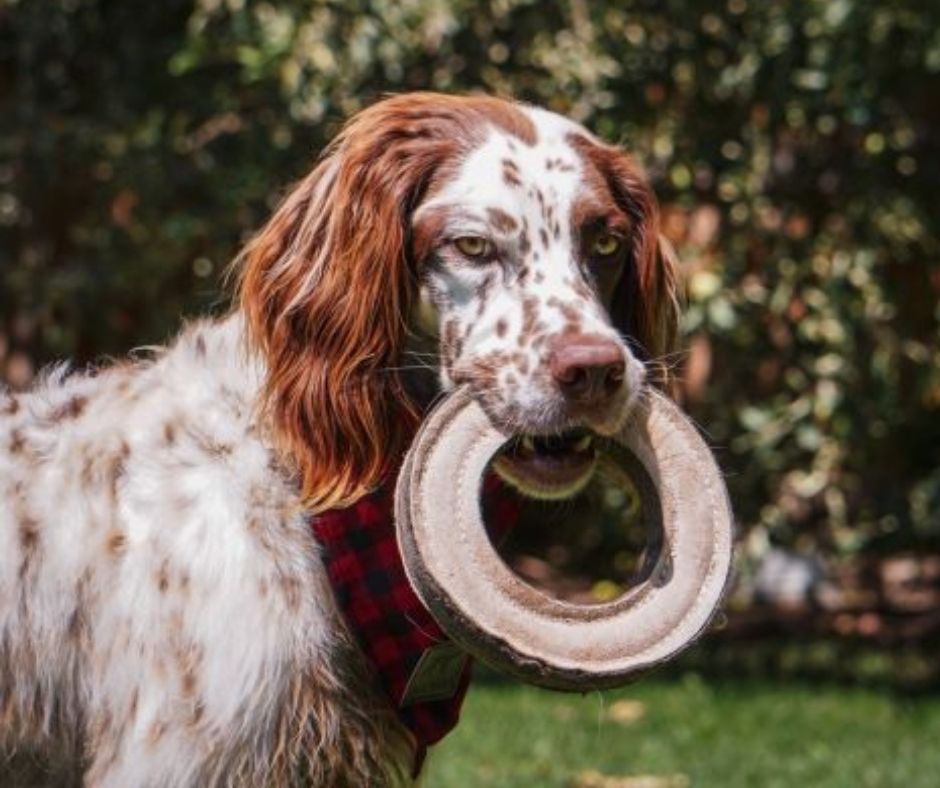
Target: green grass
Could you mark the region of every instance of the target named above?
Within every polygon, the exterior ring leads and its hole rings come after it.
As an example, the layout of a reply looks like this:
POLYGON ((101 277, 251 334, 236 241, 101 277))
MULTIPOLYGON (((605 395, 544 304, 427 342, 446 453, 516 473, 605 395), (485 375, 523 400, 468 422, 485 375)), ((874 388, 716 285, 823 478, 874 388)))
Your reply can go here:
POLYGON ((575 786, 613 788, 630 785, 623 777, 648 775, 672 778, 671 785, 734 787, 905 786, 940 786, 940 697, 907 698, 868 689, 749 680, 712 682, 691 675, 674 680, 649 679, 622 690, 580 696, 554 693, 510 683, 478 681, 472 688, 457 729, 430 755, 425 787, 436 788, 575 786), (602 781, 595 773, 622 779, 602 781), (593 783, 584 773, 595 772, 593 783))

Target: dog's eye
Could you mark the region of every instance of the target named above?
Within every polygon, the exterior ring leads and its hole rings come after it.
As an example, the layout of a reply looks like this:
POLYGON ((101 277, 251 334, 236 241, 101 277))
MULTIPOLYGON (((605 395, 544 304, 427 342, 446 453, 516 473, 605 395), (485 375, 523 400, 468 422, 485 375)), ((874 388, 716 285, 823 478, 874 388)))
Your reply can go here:
POLYGON ((454 244, 460 253, 470 258, 481 259, 491 257, 494 251, 493 243, 485 238, 478 236, 466 236, 455 239, 454 244))
POLYGON ((606 232, 597 236, 594 240, 592 244, 591 252, 593 256, 602 257, 611 257, 621 250, 623 241, 619 236, 606 232))

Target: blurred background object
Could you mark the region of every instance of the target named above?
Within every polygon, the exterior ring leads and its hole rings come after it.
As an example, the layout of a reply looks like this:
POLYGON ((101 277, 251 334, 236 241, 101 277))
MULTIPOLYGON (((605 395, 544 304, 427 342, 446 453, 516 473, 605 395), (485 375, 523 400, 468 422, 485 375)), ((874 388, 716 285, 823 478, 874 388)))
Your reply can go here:
POLYGON ((663 203, 663 229, 679 250, 688 278, 685 353, 662 361, 683 370, 683 404, 702 427, 725 472, 740 525, 740 581, 730 600, 728 624, 690 658, 697 669, 769 670, 869 678, 921 687, 940 683, 934 652, 940 640, 940 208, 940 5, 909 0, 696 0, 589 2, 585 0, 267 0, 167 0, 149 4, 99 0, 0 0, 0 380, 24 387, 45 363, 68 356, 83 364, 168 338, 184 316, 226 308, 223 274, 232 255, 350 114, 385 93, 421 89, 492 92, 547 106, 628 147, 645 166, 663 203))

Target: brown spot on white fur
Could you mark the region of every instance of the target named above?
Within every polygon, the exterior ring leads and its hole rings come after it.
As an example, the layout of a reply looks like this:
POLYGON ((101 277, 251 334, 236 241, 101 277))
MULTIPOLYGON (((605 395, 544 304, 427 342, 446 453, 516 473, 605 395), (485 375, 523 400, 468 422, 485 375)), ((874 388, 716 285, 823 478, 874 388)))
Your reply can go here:
POLYGON ((87 597, 91 580, 91 572, 86 569, 79 578, 74 591, 74 608, 69 619, 67 630, 69 640, 75 643, 80 647, 86 647, 89 634, 87 612, 87 597))
POLYGON ((117 500, 118 494, 118 486, 122 477, 125 472, 126 463, 130 455, 130 447, 126 442, 122 442, 121 446, 117 453, 111 457, 108 464, 107 477, 107 484, 113 500, 117 500))
POLYGON ((476 290, 477 312, 477 318, 481 317, 487 306, 491 293, 498 283, 496 274, 489 274, 480 282, 476 290))
POLYGON ((117 556, 125 551, 127 544, 127 537, 122 531, 116 530, 112 530, 109 534, 107 540, 107 548, 110 555, 117 556))
POLYGON ((282 576, 279 581, 280 588, 289 611, 296 612, 300 605, 300 586, 299 581, 296 577, 290 576, 282 576))
POLYGON ((487 214, 492 225, 497 231, 504 234, 508 234, 515 231, 518 227, 518 223, 511 215, 500 209, 491 207, 487 209, 487 214))
POLYGON ((515 189, 522 186, 521 174, 518 166, 515 162, 509 159, 503 159, 502 164, 502 173, 503 181, 510 187, 515 189))
POLYGON ((18 428, 14 428, 10 434, 10 440, 8 446, 8 452, 12 455, 18 455, 24 450, 26 443, 22 430, 18 428))
POLYGON ((170 585, 169 574, 169 564, 167 560, 164 560, 158 569, 156 575, 156 583, 157 587, 161 593, 166 593, 170 585))
POLYGON ((520 252, 524 257, 530 250, 532 245, 530 239, 527 219, 523 218, 522 227, 519 234, 518 243, 520 252))
POLYGON ((503 171, 503 178, 505 183, 510 186, 516 188, 521 188, 522 182, 513 170, 505 169, 503 171))
POLYGON ((198 725, 205 716, 206 706, 204 701, 200 699, 196 699, 192 704, 191 715, 189 721, 189 725, 194 726, 198 725))
POLYGON ((442 334, 442 350, 445 363, 448 367, 453 364, 453 360, 459 356, 461 352, 463 344, 463 340, 460 333, 458 320, 450 320, 445 323, 442 334))
POLYGON ((525 345, 529 341, 536 330, 538 322, 538 318, 539 300, 533 296, 528 296, 523 299, 522 308, 523 322, 518 337, 518 343, 520 347, 525 345))
POLYGON ((83 412, 87 404, 87 397, 77 395, 68 399, 66 403, 54 411, 51 417, 53 421, 58 421, 64 419, 74 419, 79 417, 83 412))
POLYGON ((31 516, 20 512, 18 534, 21 551, 20 579, 28 573, 30 565, 39 550, 40 542, 40 530, 39 523, 31 516))

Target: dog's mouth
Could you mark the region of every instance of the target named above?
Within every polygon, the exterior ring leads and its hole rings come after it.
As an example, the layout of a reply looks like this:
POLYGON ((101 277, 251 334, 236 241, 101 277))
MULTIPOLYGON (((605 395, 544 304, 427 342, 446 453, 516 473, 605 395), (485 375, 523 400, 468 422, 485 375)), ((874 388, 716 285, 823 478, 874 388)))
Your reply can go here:
POLYGON ((525 495, 545 500, 560 500, 572 497, 581 491, 592 478, 597 464, 597 451, 593 434, 585 428, 577 428, 550 436, 534 435, 521 435, 514 438, 502 448, 493 461, 493 467, 499 475, 525 495))

